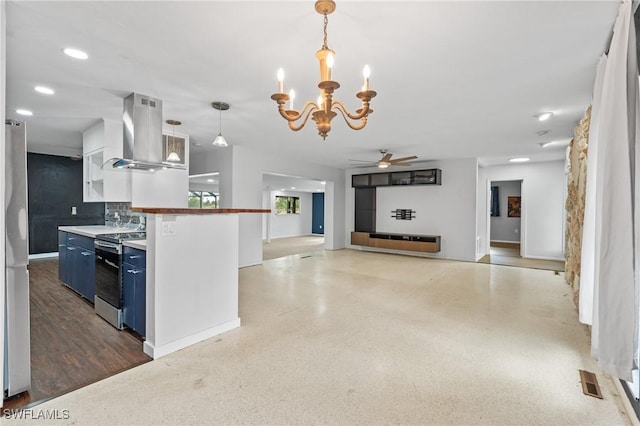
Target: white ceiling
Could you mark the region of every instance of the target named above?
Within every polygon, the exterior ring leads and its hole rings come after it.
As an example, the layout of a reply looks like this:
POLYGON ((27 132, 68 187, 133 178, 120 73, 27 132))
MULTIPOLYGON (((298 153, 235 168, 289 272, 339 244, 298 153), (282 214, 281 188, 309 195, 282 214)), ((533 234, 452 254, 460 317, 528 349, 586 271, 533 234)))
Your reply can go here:
POLYGON ((212 149, 211 142, 219 131, 218 112, 210 107, 212 100, 231 103, 231 109, 222 113, 223 134, 230 143, 273 151, 287 157, 344 168, 349 166, 348 159, 377 160, 382 147, 398 156, 417 155, 420 160, 478 157, 486 164, 500 163, 513 156, 529 156, 538 161, 563 157, 563 147, 540 148, 539 143, 552 140, 568 140, 590 101, 597 60, 605 48, 619 5, 619 1, 409 1, 337 1, 337 11, 329 17, 329 46, 337 52, 333 76, 342 86, 335 94, 354 111, 358 106, 355 94, 362 86, 361 67, 371 65, 371 88, 378 92, 367 127, 360 131, 350 130, 338 116, 326 141, 319 138, 311 120, 301 132, 290 131, 269 96, 277 90, 275 71, 282 66, 286 71, 285 87, 297 90, 297 105, 317 96, 318 67, 314 57, 322 42, 322 20, 310 1, 106 1, 7 1, 7 109, 9 118, 16 118, 15 108, 29 108, 35 115, 28 118, 29 150, 70 155, 81 149, 81 132, 100 118, 121 119, 122 99, 132 91, 163 99, 164 118, 183 121, 180 132, 190 134, 193 154, 212 149), (90 56, 87 61, 72 60, 60 52, 66 46, 85 50, 90 56), (38 95, 32 87, 43 84, 57 90, 54 96, 38 95), (543 111, 554 111, 554 117, 543 124, 531 116, 543 111), (547 136, 537 136, 539 130, 551 130, 547 136))

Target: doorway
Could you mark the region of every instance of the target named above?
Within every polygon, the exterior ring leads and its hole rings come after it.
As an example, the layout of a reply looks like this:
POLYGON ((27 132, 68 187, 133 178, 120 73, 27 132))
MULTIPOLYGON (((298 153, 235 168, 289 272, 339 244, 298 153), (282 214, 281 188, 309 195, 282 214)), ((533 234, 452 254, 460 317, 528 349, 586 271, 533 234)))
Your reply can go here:
POLYGON ((490 210, 490 216, 488 233, 489 237, 489 255, 497 256, 518 257, 522 257, 522 238, 521 227, 522 205, 522 180, 510 180, 508 181, 492 181, 490 184, 490 210))
POLYGON ((324 219, 325 203, 325 190, 326 182, 314 179, 270 173, 263 173, 263 208, 270 209, 271 213, 263 216, 263 260, 323 250, 325 245, 325 223, 324 219))

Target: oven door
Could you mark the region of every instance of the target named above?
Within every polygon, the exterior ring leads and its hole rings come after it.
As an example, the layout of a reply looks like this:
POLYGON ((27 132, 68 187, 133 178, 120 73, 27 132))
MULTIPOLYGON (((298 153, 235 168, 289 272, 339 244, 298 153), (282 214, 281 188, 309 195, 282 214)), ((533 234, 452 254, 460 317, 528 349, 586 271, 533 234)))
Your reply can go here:
POLYGON ((95 240, 95 288, 96 296, 119 310, 122 306, 122 294, 121 255, 122 250, 121 245, 103 241, 95 240))

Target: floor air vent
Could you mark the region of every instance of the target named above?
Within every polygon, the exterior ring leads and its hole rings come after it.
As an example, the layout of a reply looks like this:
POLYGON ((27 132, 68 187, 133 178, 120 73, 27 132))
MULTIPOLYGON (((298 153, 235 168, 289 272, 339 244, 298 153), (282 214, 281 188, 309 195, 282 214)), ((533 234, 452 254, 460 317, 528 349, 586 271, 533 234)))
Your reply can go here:
POLYGON ((586 395, 598 398, 603 399, 596 375, 594 373, 583 370, 579 370, 580 375, 582 384, 583 392, 586 395))

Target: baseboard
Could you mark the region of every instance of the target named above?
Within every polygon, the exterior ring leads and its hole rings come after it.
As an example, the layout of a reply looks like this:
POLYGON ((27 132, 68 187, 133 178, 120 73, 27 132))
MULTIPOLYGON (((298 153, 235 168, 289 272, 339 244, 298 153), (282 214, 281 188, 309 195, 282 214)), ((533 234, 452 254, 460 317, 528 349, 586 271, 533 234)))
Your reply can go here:
POLYGON ((49 253, 45 253, 31 254, 27 257, 30 259, 36 259, 53 258, 57 258, 58 256, 58 252, 51 252, 49 253))
POLYGON ((517 241, 499 240, 490 240, 490 243, 500 243, 517 244, 521 244, 521 241, 517 241))
POLYGON ((623 385, 619 379, 612 377, 608 377, 612 380, 621 400, 623 406, 628 418, 632 425, 636 426, 640 426, 640 421, 639 421, 636 409, 638 405, 638 401, 634 401, 636 406, 631 402, 631 398, 635 400, 628 389, 623 385))
POLYGON ((161 346, 155 346, 149 343, 149 341, 145 341, 143 347, 144 353, 155 359, 159 358, 207 339, 231 330, 240 327, 240 318, 212 327, 202 331, 161 346))
POLYGON ((490 253, 482 253, 480 254, 476 254, 476 257, 475 262, 477 262, 484 257, 490 253))
POLYGON ((538 256, 534 256, 526 255, 528 256, 523 256, 523 258, 528 259, 544 260, 559 261, 563 261, 564 263, 565 259, 563 258, 550 257, 538 256))

